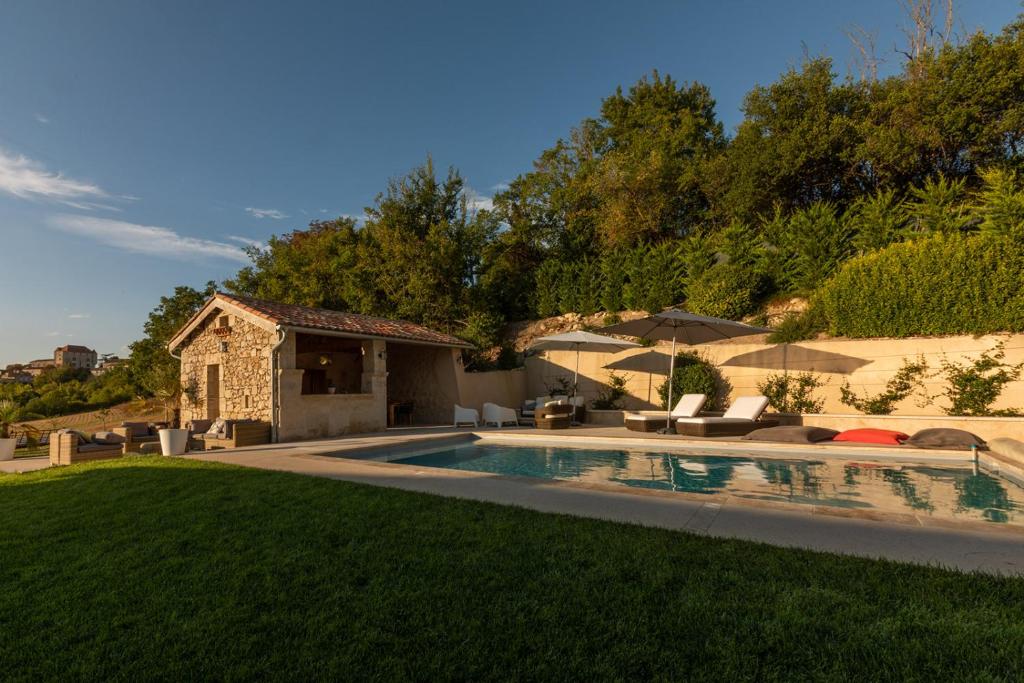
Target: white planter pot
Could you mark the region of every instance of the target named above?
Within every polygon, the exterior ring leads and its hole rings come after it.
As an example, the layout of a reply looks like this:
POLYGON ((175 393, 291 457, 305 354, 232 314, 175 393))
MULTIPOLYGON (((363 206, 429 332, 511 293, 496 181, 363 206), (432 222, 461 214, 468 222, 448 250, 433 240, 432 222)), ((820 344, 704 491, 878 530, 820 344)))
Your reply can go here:
POLYGON ((14 457, 16 443, 16 439, 10 438, 0 439, 0 461, 12 460, 14 457))
POLYGON ((188 442, 188 429, 160 429, 159 433, 162 455, 169 456, 181 455, 185 453, 188 442))

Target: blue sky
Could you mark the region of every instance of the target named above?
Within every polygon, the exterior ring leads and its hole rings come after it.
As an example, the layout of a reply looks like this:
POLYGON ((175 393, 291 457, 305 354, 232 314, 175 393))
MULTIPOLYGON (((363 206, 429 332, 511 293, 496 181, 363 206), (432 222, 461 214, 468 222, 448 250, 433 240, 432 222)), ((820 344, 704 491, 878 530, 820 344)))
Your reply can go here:
MULTIPOLYGON (((48 356, 55 346, 73 342, 116 354, 140 335, 146 313, 177 284, 197 285, 229 277, 245 262, 240 246, 304 226, 313 218, 360 214, 390 178, 402 174, 432 154, 438 166, 456 165, 483 202, 498 185, 529 169, 532 160, 581 119, 595 114, 602 98, 655 69, 681 80, 708 83, 728 131, 739 122, 742 97, 754 84, 770 82, 808 52, 832 55, 844 74, 853 52, 842 30, 855 23, 879 32, 879 52, 894 71, 901 13, 898 1, 738 0, 651 2, 388 3, 220 2, 63 2, 6 0, 0 8, 0 364, 48 356)), ((1022 11, 1018 0, 961 0, 958 12, 963 28, 997 31, 1022 11)))

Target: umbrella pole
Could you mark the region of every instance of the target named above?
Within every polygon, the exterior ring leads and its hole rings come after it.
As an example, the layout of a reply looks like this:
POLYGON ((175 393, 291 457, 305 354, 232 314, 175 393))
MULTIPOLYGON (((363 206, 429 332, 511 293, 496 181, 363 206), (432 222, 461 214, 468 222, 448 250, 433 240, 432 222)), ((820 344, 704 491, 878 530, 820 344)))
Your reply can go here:
POLYGON ((579 346, 577 346, 576 353, 576 362, 574 379, 573 392, 574 398, 578 393, 578 387, 579 365, 580 351, 579 346))
POLYGON ((676 352, 676 341, 675 330, 673 333, 671 354, 670 359, 670 370, 668 384, 668 399, 666 409, 666 431, 670 433, 672 402, 673 397, 672 393, 674 374, 674 363, 676 352))

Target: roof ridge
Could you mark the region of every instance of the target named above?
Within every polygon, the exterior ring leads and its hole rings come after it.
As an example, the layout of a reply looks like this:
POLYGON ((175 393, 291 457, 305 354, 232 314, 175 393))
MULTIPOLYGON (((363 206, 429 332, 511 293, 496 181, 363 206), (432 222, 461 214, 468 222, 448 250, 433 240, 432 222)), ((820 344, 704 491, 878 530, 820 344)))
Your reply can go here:
POLYGON ((357 335, 459 347, 471 347, 469 343, 453 335, 435 330, 415 322, 369 315, 354 312, 279 302, 250 296, 217 291, 212 298, 218 298, 268 322, 289 327, 345 332, 357 335))

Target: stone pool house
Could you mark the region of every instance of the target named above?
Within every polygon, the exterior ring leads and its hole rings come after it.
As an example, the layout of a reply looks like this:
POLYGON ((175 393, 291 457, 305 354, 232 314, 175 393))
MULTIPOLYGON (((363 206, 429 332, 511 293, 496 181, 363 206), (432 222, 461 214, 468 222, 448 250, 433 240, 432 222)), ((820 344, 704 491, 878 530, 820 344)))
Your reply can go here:
POLYGON ((461 350, 472 346, 457 338, 412 323, 216 293, 169 342, 169 352, 181 360, 181 423, 194 419, 253 419, 270 422, 273 441, 287 441, 383 430, 399 405, 404 409, 400 416, 418 424, 449 424, 455 402, 477 400, 472 382, 462 370, 461 350))

